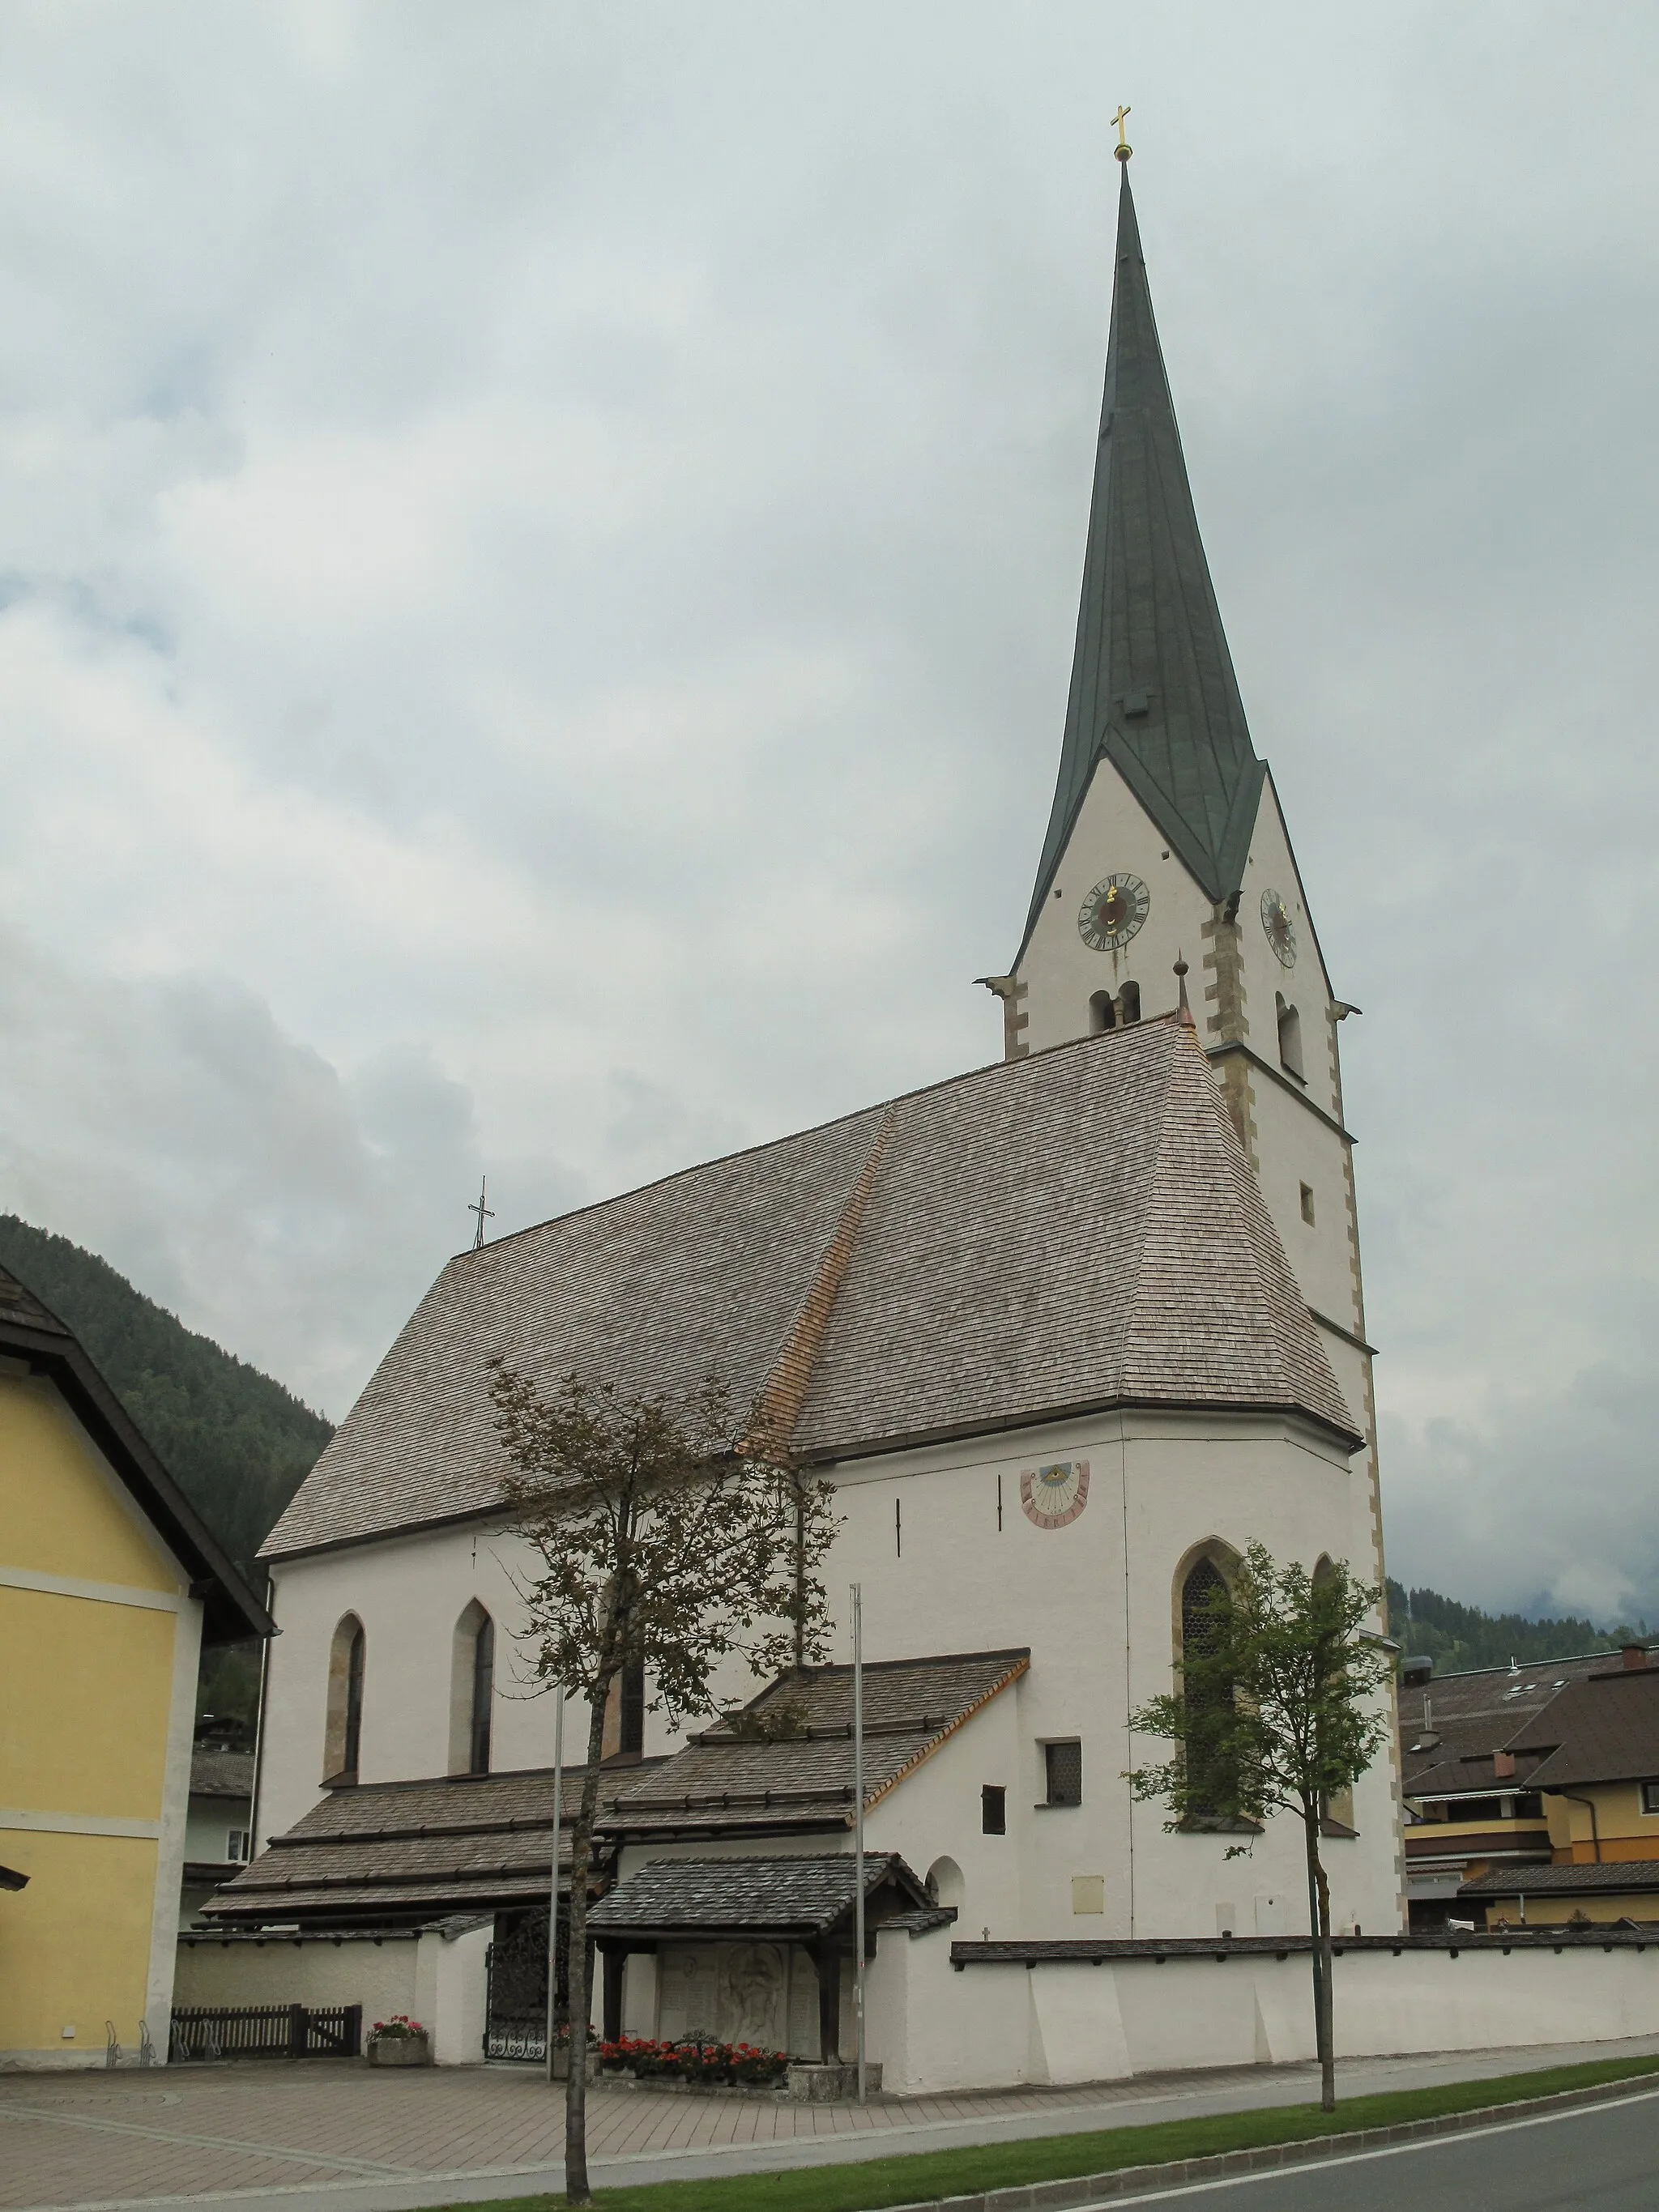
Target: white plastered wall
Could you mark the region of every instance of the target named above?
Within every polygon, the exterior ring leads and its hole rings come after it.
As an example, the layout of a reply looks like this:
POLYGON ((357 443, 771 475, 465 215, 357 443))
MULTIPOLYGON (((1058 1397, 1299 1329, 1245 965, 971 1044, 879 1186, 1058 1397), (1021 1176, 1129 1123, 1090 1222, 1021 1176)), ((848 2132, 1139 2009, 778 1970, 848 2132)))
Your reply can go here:
MULTIPOLYGON (((1019 1881, 1010 1924, 964 1899, 963 1931, 1033 1937, 1213 1935, 1221 1924, 1253 1933, 1258 1895, 1296 1913, 1304 1889, 1299 1835, 1284 1818, 1270 1823, 1247 1860, 1227 1862, 1228 1837, 1165 1834, 1161 1806, 1132 1803, 1123 1771, 1156 1759, 1159 1746, 1127 1735, 1127 1714, 1171 1685, 1176 1570, 1212 1537, 1239 1551, 1258 1539, 1279 1559, 1364 1558, 1358 1541, 1368 1525, 1364 1478, 1312 1429, 1267 1416, 1115 1415, 966 1446, 937 1448, 844 1466, 836 1472, 845 1526, 830 1565, 831 1591, 861 1582, 867 1660, 1025 1644, 1031 1668, 960 1737, 960 1751, 893 1793, 892 1835, 918 1874, 942 1854, 972 1869, 979 1849, 979 1784, 1006 1778, 1012 1860, 1019 1881), (1085 1511, 1063 1529, 1036 1528, 1020 1509, 1020 1472, 1054 1458, 1085 1458, 1091 1479, 1085 1511), (1085 1802, 1076 1808, 1043 1806, 1042 1742, 1073 1735, 1082 1742, 1085 1802), (1091 1894, 1098 1879, 1101 1912, 1073 1910, 1091 1894), (895 1504, 901 1510, 902 1551, 895 1540, 895 1504)), ((1357 1838, 1330 1844, 1334 1905, 1339 1924, 1382 1931, 1398 1924, 1394 1805, 1390 1772, 1378 1768, 1356 1790, 1357 1838)), ((835 1656, 848 1658, 843 1621, 835 1656)))
POLYGON ((258 1942, 244 1940, 180 1939, 173 2001, 181 2007, 301 2003, 317 2008, 354 2003, 362 2005, 365 2033, 373 2021, 400 2012, 417 2018, 417 1936, 389 1935, 380 1940, 273 1936, 258 1942))

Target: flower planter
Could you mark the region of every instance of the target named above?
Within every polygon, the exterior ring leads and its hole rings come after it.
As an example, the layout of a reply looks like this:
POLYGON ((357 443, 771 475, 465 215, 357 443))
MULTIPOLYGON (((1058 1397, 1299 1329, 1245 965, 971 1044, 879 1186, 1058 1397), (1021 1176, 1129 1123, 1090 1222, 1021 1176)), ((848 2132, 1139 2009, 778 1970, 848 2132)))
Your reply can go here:
POLYGON ((424 2033, 417 2035, 393 2036, 371 2036, 367 2042, 365 2053, 368 2065, 374 2067, 410 2067, 426 2066, 431 2063, 430 2039, 424 2033))

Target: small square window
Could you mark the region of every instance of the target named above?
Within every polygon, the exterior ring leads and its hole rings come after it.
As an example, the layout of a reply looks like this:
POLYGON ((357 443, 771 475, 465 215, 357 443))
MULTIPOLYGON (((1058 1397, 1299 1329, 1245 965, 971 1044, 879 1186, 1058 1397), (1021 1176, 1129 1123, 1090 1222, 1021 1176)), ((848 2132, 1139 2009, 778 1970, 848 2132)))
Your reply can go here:
POLYGON ((1641 1785, 1642 1808, 1644 1814, 1655 1814, 1659 1813, 1659 1781, 1647 1781, 1641 1785))
POLYGON ((248 1830, 233 1829, 228 1832, 226 1857, 228 1863, 246 1863, 250 1856, 250 1835, 248 1830))
POLYGON ((1006 1787, 995 1785, 984 1785, 981 1791, 982 1808, 982 1832, 988 1835, 1001 1835, 1006 1833, 1006 1787))
POLYGON ((1046 1800, 1049 1805, 1074 1806, 1082 1803, 1082 1772, 1080 1741, 1073 1740, 1044 1744, 1046 1800))
POLYGON ((1312 1187, 1304 1182, 1300 1184, 1300 1208, 1302 1218, 1310 1225, 1314 1225, 1316 1219, 1315 1196, 1312 1187))

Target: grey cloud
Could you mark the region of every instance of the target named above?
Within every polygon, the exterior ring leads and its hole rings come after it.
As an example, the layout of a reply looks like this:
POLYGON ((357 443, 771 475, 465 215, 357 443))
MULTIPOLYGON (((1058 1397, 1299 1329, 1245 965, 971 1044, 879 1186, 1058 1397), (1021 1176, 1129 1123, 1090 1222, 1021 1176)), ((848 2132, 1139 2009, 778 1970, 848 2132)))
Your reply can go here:
POLYGON ((410 6, 100 11, 13 10, 0 25, 1 915, 53 950, 84 1012, 11 1063, 3 1135, 30 1188, 225 1336, 333 1401, 359 1377, 459 1225, 487 1159, 501 1226, 990 1058, 996 1010, 969 981, 1011 956, 1047 811, 1066 692, 1109 286, 1112 171, 1103 117, 1128 98, 1142 228, 1206 536, 1257 744, 1273 761, 1338 990, 1368 1010, 1345 1031, 1395 1547, 1413 1559, 1447 1467, 1492 1554, 1458 1553, 1474 1588, 1549 1587, 1506 1510, 1516 1393, 1544 1374, 1621 1485, 1626 1450, 1568 1388, 1577 1374, 1650 1372, 1624 1319, 1650 1291, 1658 1223, 1644 1137, 1654 1032, 1639 1011, 1659 779, 1653 722, 1659 460, 1647 387, 1659 322, 1650 102, 1659 27, 1642 10, 1277 5, 761 6, 410 6), (89 1120, 76 1072, 143 1004, 136 1120, 89 1120), (199 1131, 230 1193, 222 1245, 173 1219, 199 1131), (240 1067, 270 1050, 269 1095, 231 1144, 240 1067))
POLYGON ((281 1030, 265 1006, 233 981, 202 975, 134 981, 82 976, 9 931, 0 945, 0 1205, 96 1249, 149 1293, 336 1416, 447 1252, 465 1242, 460 1194, 477 1176, 477 1146, 471 1100, 419 1048, 383 1051, 349 1077, 281 1030))

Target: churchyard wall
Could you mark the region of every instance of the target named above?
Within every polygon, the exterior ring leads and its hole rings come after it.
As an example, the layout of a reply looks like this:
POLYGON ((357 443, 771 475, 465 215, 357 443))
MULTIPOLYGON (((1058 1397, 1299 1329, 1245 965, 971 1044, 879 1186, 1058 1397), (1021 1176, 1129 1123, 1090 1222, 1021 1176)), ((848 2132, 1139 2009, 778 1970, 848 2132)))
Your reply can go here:
POLYGON ((179 2006, 230 2006, 301 2003, 314 2008, 361 2003, 365 2026, 398 2012, 424 2020, 417 2003, 417 1952, 422 1938, 414 1934, 388 1934, 381 1939, 271 1936, 262 1942, 199 1936, 179 1942, 173 2002, 179 2006))
POLYGON ((435 2063, 474 2064, 482 2061, 487 1995, 485 1958, 493 1928, 486 1923, 451 1935, 435 1929, 376 1937, 270 1936, 264 1940, 194 1938, 179 1942, 173 2002, 179 2006, 302 2004, 313 2008, 361 2004, 365 2033, 374 2021, 401 2014, 421 2021, 431 2034, 435 2063))
MULTIPOLYGON (((870 1978, 871 2057, 883 2061, 884 2085, 909 2094, 1031 2083, 1080 2083, 1166 2070, 1295 2063, 1315 2057, 1308 1954, 1141 1959, 1103 1964, 996 1964, 952 1970, 947 1944, 884 1935, 870 1978)), ((1606 1951, 1351 1951, 1335 1966, 1335 2033, 1340 2057, 1513 2048, 1522 2065, 1528 2047, 1659 2033, 1659 1951, 1631 1948, 1606 1951)))

